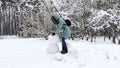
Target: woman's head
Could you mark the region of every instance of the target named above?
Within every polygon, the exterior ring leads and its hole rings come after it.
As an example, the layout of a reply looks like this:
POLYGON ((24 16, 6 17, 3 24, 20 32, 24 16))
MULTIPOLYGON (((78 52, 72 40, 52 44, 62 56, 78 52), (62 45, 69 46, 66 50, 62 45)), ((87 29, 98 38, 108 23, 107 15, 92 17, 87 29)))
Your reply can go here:
POLYGON ((51 18, 53 22, 55 25, 59 24, 60 15, 59 14, 55 12, 55 14, 54 12, 51 18))

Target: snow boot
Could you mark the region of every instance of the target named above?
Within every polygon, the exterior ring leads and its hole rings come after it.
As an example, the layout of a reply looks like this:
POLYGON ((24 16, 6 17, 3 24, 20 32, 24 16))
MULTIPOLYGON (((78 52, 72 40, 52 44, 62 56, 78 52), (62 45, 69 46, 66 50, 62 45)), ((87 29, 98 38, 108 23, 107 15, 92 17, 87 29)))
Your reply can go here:
POLYGON ((63 48, 61 52, 61 54, 65 54, 69 52, 68 51, 67 48, 63 48))

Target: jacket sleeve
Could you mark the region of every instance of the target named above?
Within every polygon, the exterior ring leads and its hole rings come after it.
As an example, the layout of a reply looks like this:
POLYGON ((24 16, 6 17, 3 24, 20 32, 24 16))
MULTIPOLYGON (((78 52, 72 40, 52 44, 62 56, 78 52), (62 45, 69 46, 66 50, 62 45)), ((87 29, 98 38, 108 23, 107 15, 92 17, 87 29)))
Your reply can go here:
POLYGON ((59 33, 61 31, 63 24, 63 22, 61 20, 60 18, 58 26, 55 32, 55 34, 59 33))

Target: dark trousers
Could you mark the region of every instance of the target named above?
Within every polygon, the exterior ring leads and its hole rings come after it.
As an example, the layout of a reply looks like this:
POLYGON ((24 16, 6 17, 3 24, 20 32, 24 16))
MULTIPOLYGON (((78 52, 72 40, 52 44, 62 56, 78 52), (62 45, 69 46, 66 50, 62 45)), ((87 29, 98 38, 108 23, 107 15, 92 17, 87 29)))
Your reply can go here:
POLYGON ((62 50, 67 50, 67 46, 65 40, 64 36, 63 38, 62 36, 62 50))

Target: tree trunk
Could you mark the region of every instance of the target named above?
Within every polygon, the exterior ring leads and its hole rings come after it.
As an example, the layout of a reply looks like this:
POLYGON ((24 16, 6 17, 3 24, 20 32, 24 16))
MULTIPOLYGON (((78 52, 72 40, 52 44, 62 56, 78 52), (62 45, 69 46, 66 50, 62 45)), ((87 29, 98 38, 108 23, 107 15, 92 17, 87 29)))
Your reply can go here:
POLYGON ((14 22, 11 22, 11 16, 12 18, 11 13, 11 6, 10 8, 11 4, 9 7, 9 34, 12 35, 12 31, 11 24, 12 23, 14 22))
POLYGON ((120 44, 120 40, 118 40, 118 44, 120 44))
POLYGON ((3 20, 3 16, 2 7, 1 10, 1 25, 0 23, 1 29, 1 35, 3 35, 3 31, 4 25, 3 20))
POLYGON ((16 6, 12 6, 13 12, 12 16, 13 14, 13 18, 15 25, 15 35, 18 35, 18 29, 19 25, 18 27, 18 22, 16 22, 16 18, 15 13, 16 10, 15 9, 16 6))
POLYGON ((113 36, 113 41, 112 39, 113 43, 116 43, 115 38, 117 37, 113 36))
POLYGON ((1 34, 1 25, 2 22, 1 19, 2 21, 1 16, 2 18, 1 14, 2 16, 1 9, 0 7, 0 36, 1 34))

